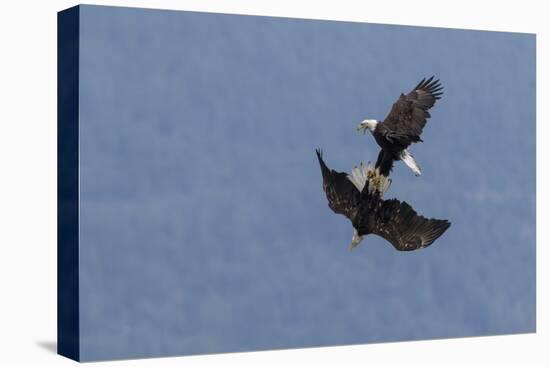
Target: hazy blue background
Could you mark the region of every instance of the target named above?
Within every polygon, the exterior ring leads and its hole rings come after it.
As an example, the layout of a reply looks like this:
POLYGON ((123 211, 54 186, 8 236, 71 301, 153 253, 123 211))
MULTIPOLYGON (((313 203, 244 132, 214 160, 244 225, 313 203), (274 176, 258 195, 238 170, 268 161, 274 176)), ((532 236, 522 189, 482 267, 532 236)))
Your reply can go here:
POLYGON ((535 331, 535 39, 533 35, 303 20, 85 6, 81 8, 80 173, 81 356, 83 360, 222 352, 528 332, 535 331), (375 160, 379 150, 372 137, 356 134, 355 127, 364 117, 383 119, 400 93, 409 91, 423 76, 438 75, 446 89, 443 99, 437 103, 423 136, 425 143, 411 147, 424 172, 419 179, 398 162, 388 196, 408 201, 424 216, 450 219, 453 227, 427 250, 402 254, 378 237, 368 237, 355 251, 348 251, 353 229, 348 220, 329 211, 313 148, 322 146, 328 166, 346 171, 361 160, 375 160))

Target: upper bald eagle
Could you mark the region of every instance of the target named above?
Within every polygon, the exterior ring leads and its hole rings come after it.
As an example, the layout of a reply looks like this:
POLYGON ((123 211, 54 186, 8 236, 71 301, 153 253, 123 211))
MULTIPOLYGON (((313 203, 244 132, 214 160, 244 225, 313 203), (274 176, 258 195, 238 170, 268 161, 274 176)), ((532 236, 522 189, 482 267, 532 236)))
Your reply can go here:
POLYGON ((414 158, 406 149, 411 143, 422 142, 420 136, 430 114, 428 110, 433 107, 436 101, 441 98, 443 88, 438 79, 433 81, 434 75, 428 79, 422 79, 411 92, 406 95, 402 94, 394 104, 388 116, 382 121, 367 119, 361 122, 357 128, 365 133, 367 129, 371 131, 376 141, 382 148, 378 156, 375 167, 380 169, 381 174, 388 176, 393 166, 393 161, 402 160, 417 176, 421 174, 421 170, 414 158))
POLYGON ((352 248, 358 245, 367 234, 374 234, 380 236, 389 241, 398 251, 411 251, 429 246, 449 228, 450 224, 447 220, 429 219, 417 214, 413 208, 405 202, 401 202, 396 199, 382 200, 383 193, 388 189, 391 182, 388 177, 380 175, 378 170, 374 170, 369 166, 365 167, 362 163, 353 169, 350 175, 329 169, 323 160, 321 150, 316 150, 323 177, 323 188, 326 194, 329 206, 335 213, 344 215, 351 220, 354 230, 351 246, 352 248))

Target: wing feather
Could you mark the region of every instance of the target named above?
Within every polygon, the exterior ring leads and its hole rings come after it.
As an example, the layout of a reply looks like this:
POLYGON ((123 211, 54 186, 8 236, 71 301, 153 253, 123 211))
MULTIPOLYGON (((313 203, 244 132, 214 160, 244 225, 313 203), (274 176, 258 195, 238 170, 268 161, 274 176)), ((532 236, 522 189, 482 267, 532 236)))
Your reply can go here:
POLYGON ((321 168, 323 179, 323 188, 327 197, 329 206, 335 213, 344 215, 353 221, 357 214, 360 202, 360 192, 348 178, 346 173, 342 172, 338 172, 328 168, 323 160, 321 150, 317 148, 316 152, 321 168))
POLYGON ((412 143, 421 141, 420 137, 428 119, 432 115, 427 111, 432 108, 437 100, 441 98, 443 88, 439 80, 432 77, 426 79, 422 79, 411 92, 406 95, 402 94, 393 105, 391 110, 386 119, 379 124, 379 129, 391 143, 399 143, 405 148, 412 143))
POLYGON ((375 224, 372 233, 380 236, 387 240, 399 251, 411 251, 429 246, 447 230, 450 226, 450 222, 446 220, 434 219, 429 219, 417 214, 415 210, 406 202, 401 202, 396 199, 382 201, 380 206, 374 214, 375 224))

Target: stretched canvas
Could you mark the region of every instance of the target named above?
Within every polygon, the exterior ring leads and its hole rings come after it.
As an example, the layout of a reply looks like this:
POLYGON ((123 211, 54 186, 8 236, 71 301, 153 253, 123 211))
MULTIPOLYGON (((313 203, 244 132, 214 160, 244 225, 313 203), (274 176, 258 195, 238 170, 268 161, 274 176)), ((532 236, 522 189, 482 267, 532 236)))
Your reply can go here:
MULTIPOLYGON (((328 346, 535 332, 535 35, 527 34, 99 6, 81 5, 58 13, 58 353, 80 361, 89 361, 328 346), (355 229, 348 218, 332 213, 315 149, 321 148, 328 168, 347 173, 361 162, 375 164, 381 148, 367 128, 356 128, 365 119, 384 121, 398 97, 433 75, 445 89, 432 108, 420 140, 408 148, 423 172, 417 177, 404 161, 396 160, 390 174, 391 186, 383 196, 408 203, 420 215, 447 220, 450 226, 430 247, 398 252, 384 236, 364 236, 360 245, 348 250, 355 229)), ((420 92, 412 104, 425 111, 420 92)), ((397 132, 389 137, 397 141, 407 134, 397 132)))

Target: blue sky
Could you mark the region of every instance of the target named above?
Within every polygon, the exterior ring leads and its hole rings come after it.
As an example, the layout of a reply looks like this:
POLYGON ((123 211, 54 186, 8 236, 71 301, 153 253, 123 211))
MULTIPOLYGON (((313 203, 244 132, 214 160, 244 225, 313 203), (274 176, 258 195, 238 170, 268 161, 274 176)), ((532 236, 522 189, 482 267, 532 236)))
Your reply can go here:
POLYGON ((209 353, 530 332, 535 330, 535 41, 533 35, 274 18, 86 6, 81 9, 80 90, 80 206, 81 356, 85 360, 209 353), (437 74, 446 92, 433 109, 421 143, 410 148, 424 172, 417 178, 401 162, 396 164, 387 196, 405 200, 424 216, 450 219, 452 227, 427 250, 401 254, 379 237, 368 237, 354 252, 347 251, 353 231, 349 220, 330 211, 321 186, 321 175, 313 149, 323 147, 328 166, 345 171, 360 161, 376 160, 378 148, 372 137, 356 134, 355 127, 364 117, 383 119, 400 93, 409 91, 422 77, 437 74))

